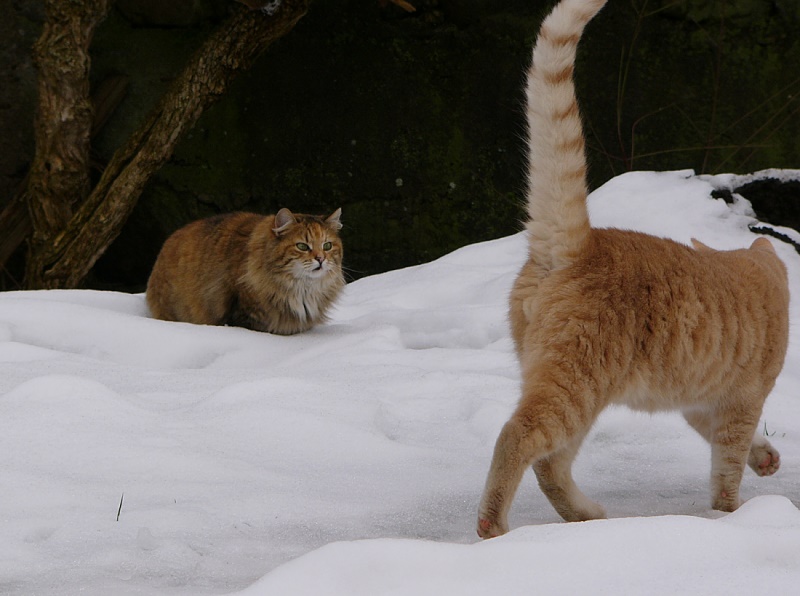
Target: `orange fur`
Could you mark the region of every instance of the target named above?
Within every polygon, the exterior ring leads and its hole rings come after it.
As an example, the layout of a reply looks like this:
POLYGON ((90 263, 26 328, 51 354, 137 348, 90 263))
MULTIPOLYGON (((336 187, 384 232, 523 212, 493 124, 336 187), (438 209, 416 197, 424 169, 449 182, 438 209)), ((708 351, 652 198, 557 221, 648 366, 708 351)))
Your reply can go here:
POLYGON ((786 269, 767 239, 757 239, 749 249, 719 252, 696 241, 694 248, 635 232, 590 228, 586 206, 586 170, 582 129, 572 78, 577 45, 584 27, 607 0, 562 0, 543 22, 528 77, 528 115, 530 153, 528 203, 529 259, 519 274, 510 297, 510 322, 522 373, 522 395, 518 407, 499 435, 479 511, 478 534, 486 539, 508 531, 507 514, 525 469, 532 464, 541 489, 559 514, 568 521, 604 518, 604 509, 581 492, 572 479, 571 466, 583 440, 602 409, 613 403, 647 411, 674 409, 682 411, 689 424, 712 445, 711 487, 713 508, 731 512, 740 505, 739 486, 746 462, 759 475, 773 474, 780 466, 779 453, 756 430, 763 404, 782 368, 787 345, 789 295, 786 269))
POLYGON ((326 320, 327 312, 345 284, 341 266, 343 250, 338 231, 341 227, 339 209, 328 218, 294 213, 282 208, 276 215, 263 216, 250 213, 236 213, 218 216, 193 222, 180 229, 167 239, 157 259, 148 282, 147 301, 153 316, 160 319, 211 325, 234 325, 271 333, 287 335, 305 331, 326 320))

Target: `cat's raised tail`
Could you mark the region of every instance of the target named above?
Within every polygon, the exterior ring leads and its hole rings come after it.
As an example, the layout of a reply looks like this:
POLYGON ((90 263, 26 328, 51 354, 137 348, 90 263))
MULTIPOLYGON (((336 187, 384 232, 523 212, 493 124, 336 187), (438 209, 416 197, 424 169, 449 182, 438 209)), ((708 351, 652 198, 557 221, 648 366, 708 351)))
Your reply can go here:
POLYGON ((586 200, 587 194, 585 145, 582 124, 573 81, 573 75, 577 47, 585 26, 605 5, 607 0, 562 0, 542 23, 527 76, 527 103, 526 110, 529 140, 527 204, 530 255, 536 270, 541 276, 570 264, 582 250, 589 234, 589 222, 586 200))

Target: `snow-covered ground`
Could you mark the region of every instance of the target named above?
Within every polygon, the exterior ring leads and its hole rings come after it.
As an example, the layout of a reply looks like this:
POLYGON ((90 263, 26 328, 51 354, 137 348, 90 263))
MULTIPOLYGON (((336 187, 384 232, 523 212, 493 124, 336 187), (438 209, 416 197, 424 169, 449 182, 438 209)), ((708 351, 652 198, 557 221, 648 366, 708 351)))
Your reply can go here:
MULTIPOLYGON (((239 329, 196 326, 150 320, 142 295, 80 291, 0 293, 0 593, 19 595, 198 595, 237 592, 250 596, 274 595, 655 594, 794 594, 800 582, 800 260, 793 247, 774 241, 790 272, 793 293, 791 345, 786 366, 765 408, 762 425, 782 454, 782 469, 772 478, 758 478, 748 470, 742 487, 747 503, 733 515, 709 510, 709 447, 675 414, 644 415, 617 408, 604 413, 576 461, 575 478, 587 494, 607 507, 610 520, 563 524, 527 474, 514 504, 509 535, 479 544, 475 533, 476 511, 495 439, 518 399, 518 371, 505 319, 507 292, 527 253, 523 236, 516 236, 466 247, 432 263, 363 279, 349 285, 330 323, 301 336, 281 337, 239 329)), ((733 184, 732 176, 706 178, 674 173, 632 173, 614 179, 592 195, 590 205, 594 225, 636 229, 686 242, 693 236, 716 248, 746 247, 752 240, 748 204, 708 199, 712 187, 733 184)))

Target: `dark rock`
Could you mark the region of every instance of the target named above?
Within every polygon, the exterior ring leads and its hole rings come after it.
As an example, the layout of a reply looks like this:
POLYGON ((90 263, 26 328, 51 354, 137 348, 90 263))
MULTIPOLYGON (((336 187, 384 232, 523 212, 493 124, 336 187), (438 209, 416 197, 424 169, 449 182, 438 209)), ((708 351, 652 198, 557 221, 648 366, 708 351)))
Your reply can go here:
POLYGON ((734 192, 743 196, 751 203, 758 219, 764 222, 800 230, 800 173, 797 180, 781 180, 774 178, 767 178, 755 180, 735 189, 734 192))

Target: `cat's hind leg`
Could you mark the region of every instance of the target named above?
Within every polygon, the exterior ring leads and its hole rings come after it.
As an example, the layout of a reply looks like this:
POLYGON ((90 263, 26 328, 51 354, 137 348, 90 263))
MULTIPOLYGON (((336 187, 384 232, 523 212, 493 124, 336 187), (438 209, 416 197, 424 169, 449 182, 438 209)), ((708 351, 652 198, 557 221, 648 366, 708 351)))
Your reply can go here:
POLYGON ((492 461, 480 505, 477 531, 479 536, 485 539, 505 534, 508 530, 507 514, 519 484, 529 463, 535 458, 537 451, 544 451, 544 437, 534 437, 532 429, 515 415, 504 426, 496 442, 492 461))
POLYGON ((490 538, 508 532, 507 515, 519 484, 527 467, 556 453, 564 451, 548 464, 543 465, 542 470, 545 474, 545 485, 558 503, 569 503, 566 509, 573 513, 585 506, 584 512, 602 512, 572 484, 564 483, 564 470, 568 470, 580 442, 596 416, 593 399, 583 399, 588 392, 573 382, 568 390, 565 383, 539 381, 535 383, 524 383, 523 396, 516 411, 504 426, 496 443, 492 461, 480 506, 477 532, 483 538, 490 538))
POLYGON ((606 514, 603 507, 590 499, 578 488, 573 479, 571 470, 573 462, 583 440, 584 436, 580 436, 573 440, 563 448, 536 462, 533 465, 540 488, 561 517, 567 522, 606 518, 606 514))

